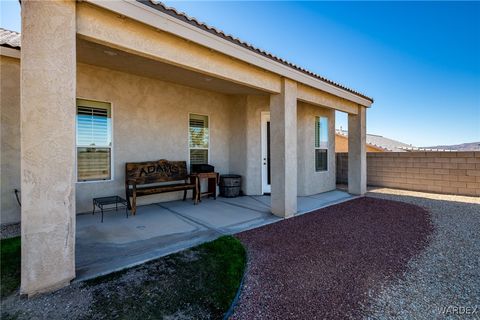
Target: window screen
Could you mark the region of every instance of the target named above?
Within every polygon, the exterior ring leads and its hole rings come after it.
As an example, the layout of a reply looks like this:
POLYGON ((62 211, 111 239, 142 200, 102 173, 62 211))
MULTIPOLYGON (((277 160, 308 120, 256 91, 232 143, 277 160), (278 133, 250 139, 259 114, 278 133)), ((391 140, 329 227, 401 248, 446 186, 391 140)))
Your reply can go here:
POLYGON ((190 164, 204 164, 208 163, 209 157, 209 121, 208 116, 194 114, 190 114, 189 121, 189 144, 190 160, 190 164))
POLYGON ((328 156, 327 158, 328 150, 328 117, 315 117, 315 171, 324 171, 328 170, 328 156))
POLYGON ((77 156, 77 177, 78 181, 84 181, 107 180, 111 179, 111 150, 112 146, 111 113, 111 109, 110 104, 101 102, 77 99, 77 111, 76 124, 77 130, 76 134, 77 156))

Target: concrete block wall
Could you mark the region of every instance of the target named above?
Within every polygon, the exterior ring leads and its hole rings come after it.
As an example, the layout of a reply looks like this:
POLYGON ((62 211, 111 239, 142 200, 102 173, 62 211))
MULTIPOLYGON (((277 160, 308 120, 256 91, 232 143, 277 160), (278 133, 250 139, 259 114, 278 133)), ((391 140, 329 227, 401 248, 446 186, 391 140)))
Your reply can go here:
MULTIPOLYGON (((348 153, 346 152, 339 152, 341 153, 336 153, 336 180, 337 184, 347 184, 348 182, 348 153)), ((368 152, 367 154, 367 164, 368 162, 368 152)), ((367 179, 368 177, 368 171, 367 173, 367 179)))
MULTIPOLYGON (((472 196, 480 196, 480 152, 385 152, 381 153, 367 153, 367 185, 372 186, 378 186, 419 191, 472 196)), ((336 157, 337 165, 337 183, 348 183, 348 153, 337 153, 336 157)))

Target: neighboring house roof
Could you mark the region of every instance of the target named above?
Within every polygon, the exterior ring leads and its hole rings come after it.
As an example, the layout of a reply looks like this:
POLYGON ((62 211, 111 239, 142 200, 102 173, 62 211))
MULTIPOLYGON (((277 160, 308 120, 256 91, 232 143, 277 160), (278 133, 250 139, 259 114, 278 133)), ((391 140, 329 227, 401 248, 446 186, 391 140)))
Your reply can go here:
MULTIPOLYGON (((413 149, 414 147, 411 145, 387 138, 379 135, 367 134, 366 137, 366 143, 374 147, 380 148, 386 151, 393 152, 405 152, 413 149)), ((340 129, 336 129, 336 134, 341 136, 348 137, 348 131, 340 129)))
POLYGON ((258 48, 233 36, 199 21, 194 18, 189 16, 182 12, 179 12, 175 9, 167 6, 160 2, 152 0, 135 0, 143 4, 183 21, 210 33, 240 46, 268 58, 301 72, 327 83, 366 99, 373 102, 373 98, 367 96, 344 86, 323 77, 310 71, 278 57, 270 53, 258 48))
POLYGON ((449 151, 480 151, 480 141, 477 142, 465 143, 454 145, 444 145, 429 147, 425 147, 422 149, 432 149, 449 151))
POLYGON ((0 29, 0 46, 8 47, 11 48, 16 49, 20 49, 21 43, 21 38, 20 33, 13 31, 8 30, 1 28, 0 29))

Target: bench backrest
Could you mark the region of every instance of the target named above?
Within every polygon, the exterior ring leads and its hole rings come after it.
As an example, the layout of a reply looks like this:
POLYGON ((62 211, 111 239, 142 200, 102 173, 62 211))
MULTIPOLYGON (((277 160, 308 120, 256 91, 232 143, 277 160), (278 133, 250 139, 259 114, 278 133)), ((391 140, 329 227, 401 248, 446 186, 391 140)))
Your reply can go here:
POLYGON ((170 161, 163 159, 158 161, 138 162, 134 162, 126 163, 125 181, 127 185, 134 183, 138 185, 162 182, 185 180, 187 179, 187 168, 186 161, 170 161))

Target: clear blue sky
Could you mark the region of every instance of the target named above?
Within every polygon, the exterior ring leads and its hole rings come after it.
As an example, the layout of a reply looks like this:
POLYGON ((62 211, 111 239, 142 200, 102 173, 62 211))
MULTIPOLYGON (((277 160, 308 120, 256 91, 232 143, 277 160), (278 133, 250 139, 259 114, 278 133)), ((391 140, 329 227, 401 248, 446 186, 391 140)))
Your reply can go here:
MULTIPOLYGON (((476 2, 190 2, 166 1, 169 5, 285 59, 375 98, 375 103, 368 113, 367 122, 368 132, 385 136, 418 146, 425 146, 480 141, 480 3, 476 2)), ((1 26, 8 29, 20 30, 18 1, 1 1, 1 26)), ((337 116, 337 125, 346 128, 346 116, 337 116)))

